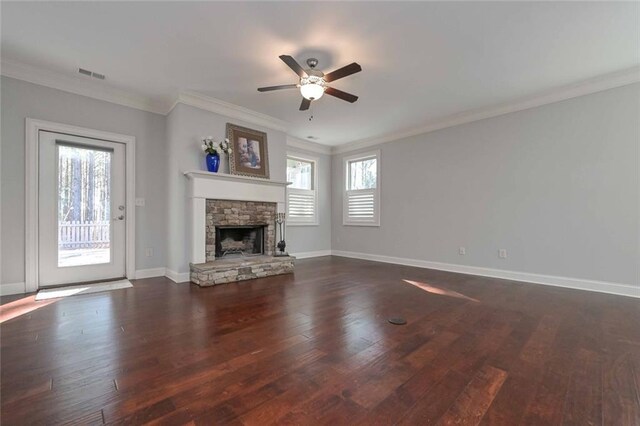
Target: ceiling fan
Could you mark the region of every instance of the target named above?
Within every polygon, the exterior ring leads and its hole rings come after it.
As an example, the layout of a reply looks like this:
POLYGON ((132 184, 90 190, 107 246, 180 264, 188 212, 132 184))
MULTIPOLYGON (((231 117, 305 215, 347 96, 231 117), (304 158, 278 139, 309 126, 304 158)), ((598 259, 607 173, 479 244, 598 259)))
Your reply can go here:
POLYGON ((264 87, 258 88, 258 92, 263 92, 286 89, 299 88, 303 99, 299 109, 302 111, 308 110, 312 101, 317 100, 325 93, 351 103, 357 101, 358 97, 354 95, 328 86, 326 84, 361 71, 362 69, 360 65, 354 62, 327 74, 315 69, 319 61, 314 58, 307 59, 308 69, 303 69, 293 57, 286 55, 282 55, 278 57, 284 62, 299 76, 300 80, 298 84, 292 84, 264 87))

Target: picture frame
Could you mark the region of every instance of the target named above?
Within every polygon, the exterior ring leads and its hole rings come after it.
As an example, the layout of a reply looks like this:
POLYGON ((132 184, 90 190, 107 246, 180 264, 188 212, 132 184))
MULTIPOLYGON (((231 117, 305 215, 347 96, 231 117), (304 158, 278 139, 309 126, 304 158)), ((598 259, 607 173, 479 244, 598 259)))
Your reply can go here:
POLYGON ((236 125, 231 123, 226 124, 227 137, 233 149, 229 159, 230 173, 236 175, 260 178, 265 179, 269 179, 269 170, 267 133, 236 125))

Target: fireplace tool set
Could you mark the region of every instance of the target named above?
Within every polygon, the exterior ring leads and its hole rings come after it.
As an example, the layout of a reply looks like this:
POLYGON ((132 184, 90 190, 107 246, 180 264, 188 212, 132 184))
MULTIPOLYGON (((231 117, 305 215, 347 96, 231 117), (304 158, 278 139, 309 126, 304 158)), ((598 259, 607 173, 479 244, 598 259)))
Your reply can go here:
POLYGON ((275 253, 276 257, 284 256, 288 256, 288 254, 285 250, 286 246, 285 238, 286 228, 284 225, 286 214, 284 213, 276 213, 276 217, 275 221, 278 227, 279 240, 276 245, 277 249, 275 253))

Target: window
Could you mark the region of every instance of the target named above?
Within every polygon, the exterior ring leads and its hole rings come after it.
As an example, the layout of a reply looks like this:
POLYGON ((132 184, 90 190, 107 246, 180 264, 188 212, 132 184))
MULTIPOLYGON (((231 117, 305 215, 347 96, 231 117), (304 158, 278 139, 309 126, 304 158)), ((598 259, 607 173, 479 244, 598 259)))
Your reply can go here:
POLYGON ((380 151, 370 153, 362 154, 355 156, 348 157, 344 159, 345 172, 345 186, 343 208, 343 225, 379 226, 380 222, 379 215, 379 201, 380 151))
POLYGON ((287 181, 292 183, 287 187, 287 221, 288 225, 318 225, 316 180, 317 178, 316 167, 317 161, 312 159, 289 156, 287 158, 287 181))

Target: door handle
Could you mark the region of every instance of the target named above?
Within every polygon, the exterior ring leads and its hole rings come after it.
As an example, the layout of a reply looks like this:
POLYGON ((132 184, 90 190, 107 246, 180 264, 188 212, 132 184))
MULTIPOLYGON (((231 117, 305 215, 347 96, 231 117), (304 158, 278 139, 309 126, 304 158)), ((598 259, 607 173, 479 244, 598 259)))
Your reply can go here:
POLYGON ((120 220, 124 220, 124 215, 121 215, 117 217, 111 220, 115 221, 120 220))

